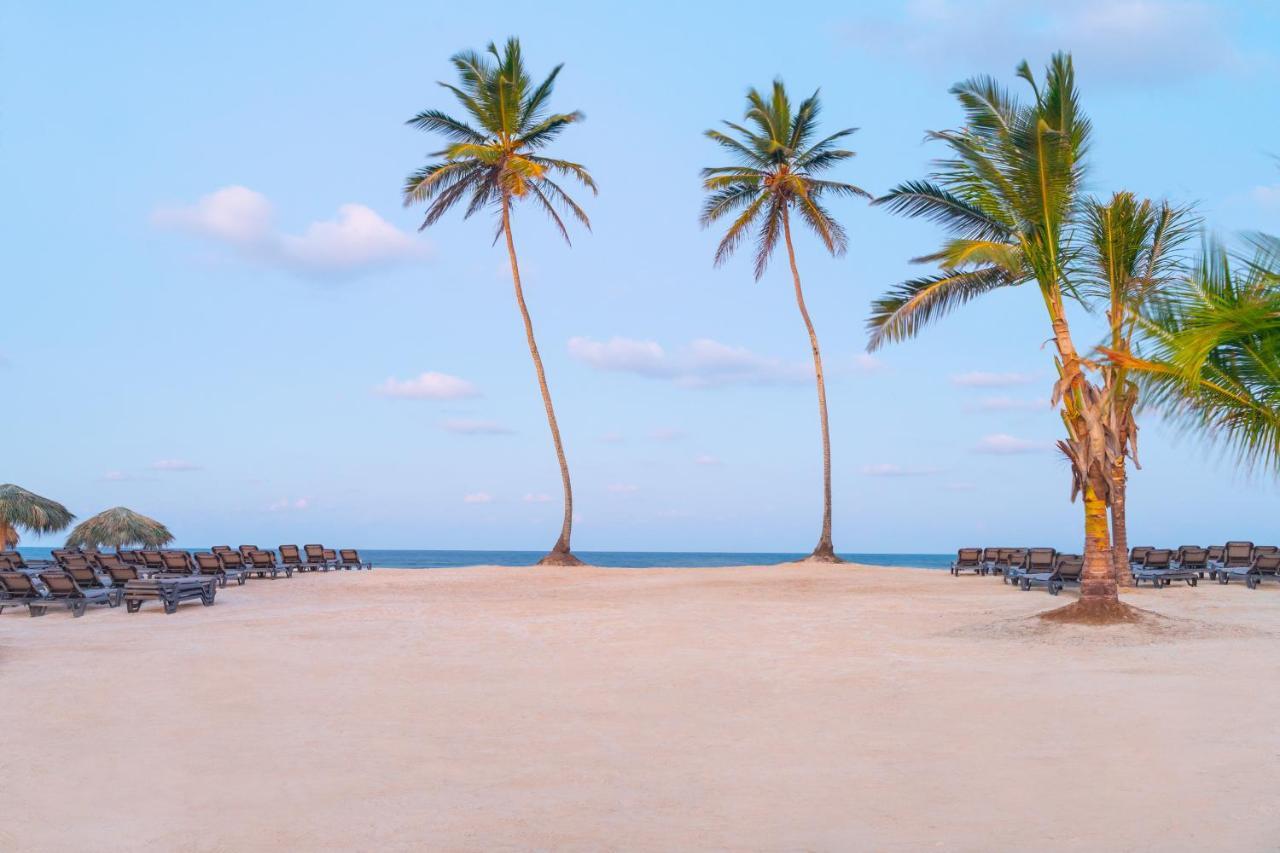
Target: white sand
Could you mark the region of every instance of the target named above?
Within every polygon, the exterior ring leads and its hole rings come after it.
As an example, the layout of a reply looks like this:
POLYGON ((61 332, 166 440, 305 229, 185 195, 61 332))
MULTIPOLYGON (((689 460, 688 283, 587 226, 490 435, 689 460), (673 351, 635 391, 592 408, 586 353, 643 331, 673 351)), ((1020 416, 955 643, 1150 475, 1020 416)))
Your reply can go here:
POLYGON ((696 570, 474 569, 308 575, 226 589, 212 609, 190 604, 168 617, 153 603, 138 614, 96 609, 77 621, 63 611, 36 620, 10 610, 0 616, 0 707, 6 732, 0 752, 0 850, 692 850, 1275 850, 1280 829, 1280 586, 1144 590, 1128 599, 1171 618, 1162 629, 1047 627, 1025 617, 1071 599, 1011 590, 995 579, 883 568, 806 566, 696 570))

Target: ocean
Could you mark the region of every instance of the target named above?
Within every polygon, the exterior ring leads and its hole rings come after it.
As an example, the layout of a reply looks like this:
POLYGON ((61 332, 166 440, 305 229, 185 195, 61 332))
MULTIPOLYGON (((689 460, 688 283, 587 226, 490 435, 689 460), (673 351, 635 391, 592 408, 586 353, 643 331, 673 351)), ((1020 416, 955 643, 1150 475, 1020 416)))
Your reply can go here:
MULTIPOLYGON (((625 569, 640 569, 659 566, 676 567, 715 567, 776 564, 801 559, 806 554, 773 552, 639 552, 617 551, 576 551, 577 555, 586 562, 601 567, 625 569)), ((361 557, 379 567, 411 569, 449 568, 477 565, 529 566, 537 562, 545 552, 539 551, 422 550, 416 549, 360 549, 361 557)), ((926 569, 947 569, 954 558, 952 554, 886 554, 846 553, 840 555, 849 561, 868 564, 926 569)), ((49 559, 51 549, 22 547, 18 550, 28 558, 49 559)), ((193 551, 209 550, 205 547, 184 548, 193 551)))

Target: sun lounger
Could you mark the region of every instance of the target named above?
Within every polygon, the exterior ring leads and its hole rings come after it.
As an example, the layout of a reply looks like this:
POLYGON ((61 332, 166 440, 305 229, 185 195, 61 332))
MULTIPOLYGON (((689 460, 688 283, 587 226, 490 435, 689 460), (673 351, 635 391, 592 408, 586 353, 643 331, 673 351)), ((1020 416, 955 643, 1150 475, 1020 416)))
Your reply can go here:
POLYGON ((1215 576, 1217 571, 1210 566, 1208 549, 1197 546, 1184 545, 1179 547, 1176 553, 1175 560, 1180 569, 1191 570, 1198 572, 1199 577, 1203 578, 1207 572, 1212 580, 1215 576))
POLYGON ((1227 569, 1244 569, 1252 565, 1253 557, 1253 543, 1245 541, 1230 541, 1224 547, 1224 553, 1220 568, 1227 569))
POLYGON ((1209 546, 1206 548, 1211 571, 1215 571, 1222 563, 1224 558, 1225 546, 1218 545, 1216 546, 1209 546))
POLYGON ((993 571, 999 555, 999 548, 991 547, 983 548, 982 556, 982 560, 984 567, 984 573, 989 573, 993 571))
POLYGON ((233 580, 239 585, 244 585, 246 578, 245 574, 238 570, 226 568, 217 555, 210 553, 197 553, 193 555, 197 571, 200 575, 214 577, 217 581, 219 586, 225 588, 229 580, 233 580))
POLYGON ((1140 585, 1144 581, 1151 583, 1153 587, 1158 589, 1169 586, 1176 580, 1185 581, 1188 586, 1197 586, 1200 572, 1194 569, 1185 569, 1173 564, 1173 552, 1167 549, 1152 549, 1146 553, 1141 565, 1131 568, 1131 574, 1136 585, 1140 585))
POLYGON ((139 566, 122 562, 115 563, 108 561, 104 567, 113 587, 122 588, 130 581, 140 579, 139 566))
POLYGON ((303 561, 299 550, 296 545, 279 545, 279 559, 281 564, 289 567, 294 570, 301 571, 313 570, 315 569, 303 561))
MULTIPOLYGON (((1062 555, 1061 560, 1055 553, 1047 571, 1044 567, 1044 556, 1038 556, 1034 564, 1036 571, 1024 570, 1017 580, 1020 589, 1027 591, 1037 586, 1045 586, 1049 594, 1056 595, 1067 585, 1078 585, 1083 565, 1083 558, 1078 555, 1062 555)), ((1027 566, 1032 567, 1031 552, 1029 552, 1027 566)), ((1050 551, 1054 549, 1031 549, 1032 552, 1041 551, 1050 551)))
POLYGON ((308 544, 304 546, 306 556, 306 563, 313 571, 318 569, 327 571, 332 567, 325 555, 325 550, 322 545, 314 544, 308 544))
POLYGON ((251 559, 245 571, 263 578, 268 577, 275 579, 282 573, 289 579, 292 575, 294 569, 292 565, 278 563, 275 554, 270 551, 257 550, 250 555, 251 559))
POLYGON ((246 545, 242 544, 237 549, 246 565, 249 561, 251 553, 260 549, 255 545, 246 545))
POLYGON ((356 549, 339 549, 339 567, 350 569, 372 569, 374 565, 370 562, 362 561, 356 549))
POLYGON ((51 560, 42 560, 38 559, 26 560, 21 553, 15 550, 9 551, 0 551, 0 558, 7 558, 15 569, 23 570, 32 569, 36 570, 50 567, 56 564, 51 560))
POLYGON ((960 548, 950 568, 950 575, 957 576, 964 571, 971 571, 976 575, 985 574, 985 568, 982 559, 982 548, 960 548))
MULTIPOLYGON (((1017 586, 1020 578, 1027 573, 1029 553, 1028 549, 1023 548, 1009 549, 1008 558, 1008 567, 1004 573, 1004 581, 1017 586)), ((1046 570, 1053 568, 1051 563, 1046 570)))
POLYGON ((188 577, 156 577, 145 579, 130 580, 124 587, 124 599, 128 613, 137 612, 146 601, 153 600, 160 602, 168 615, 175 612, 182 601, 200 600, 204 606, 212 606, 215 601, 217 584, 212 577, 200 576, 188 577))
POLYGON ((83 558, 75 560, 69 560, 62 570, 71 576, 79 586, 86 588, 108 589, 114 586, 110 583, 109 578, 105 578, 83 558))
POLYGON ((184 551, 167 550, 161 552, 162 570, 164 574, 179 576, 191 575, 196 573, 196 568, 188 553, 184 551))
POLYGON ((1271 579, 1280 580, 1276 575, 1280 569, 1280 553, 1264 553, 1256 558, 1246 567, 1234 566, 1221 568, 1218 573, 1218 579, 1220 584, 1228 585, 1231 579, 1243 579, 1249 589, 1256 589, 1264 579, 1271 579))
POLYGON ((1130 549, 1128 561, 1131 572, 1136 567, 1141 567, 1144 563, 1146 555, 1151 551, 1156 550, 1154 546, 1135 546, 1130 549))
POLYGON ((48 607, 56 603, 62 604, 72 611, 74 617, 78 618, 84 614, 90 604, 106 605, 113 608, 119 605, 123 592, 110 587, 81 585, 70 572, 56 570, 44 570, 38 576, 49 592, 40 606, 48 607))
POLYGON ((0 614, 6 607, 27 606, 31 617, 44 615, 46 608, 41 605, 45 597, 30 576, 22 572, 14 571, 0 571, 0 614))
POLYGON ((1280 547, 1274 546, 1263 546, 1259 545, 1254 547, 1253 552, 1254 559, 1260 556, 1269 555, 1280 553, 1280 547))

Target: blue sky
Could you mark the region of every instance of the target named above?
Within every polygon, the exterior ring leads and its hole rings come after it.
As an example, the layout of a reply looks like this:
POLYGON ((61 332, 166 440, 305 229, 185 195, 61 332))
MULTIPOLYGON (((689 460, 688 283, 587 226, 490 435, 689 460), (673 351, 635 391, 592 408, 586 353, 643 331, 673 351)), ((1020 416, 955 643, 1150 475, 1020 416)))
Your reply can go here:
MULTIPOLYGON (((601 195, 582 198, 595 226, 566 248, 532 209, 518 211, 514 233, 577 488, 577 549, 809 550, 820 515, 820 445, 806 341, 783 265, 753 283, 747 256, 713 270, 715 234, 698 229, 699 168, 723 159, 700 132, 741 112, 745 88, 781 75, 797 95, 821 86, 828 127, 857 126, 857 157, 839 176, 876 193, 924 173, 932 151, 922 132, 958 123, 948 85, 979 72, 1011 79, 1019 58, 1040 67, 1054 48, 1072 49, 1096 137, 1090 186, 1196 202, 1214 231, 1280 230, 1280 112, 1274 109, 1280 18, 1265 5, 1122 0, 1060 4, 940 1, 902 4, 810 3, 803 19, 775 26, 776 4, 746 2, 608 7, 598 3, 466 6, 418 3, 7 3, 0 12, 5 259, 0 381, 10 405, 1 478, 62 500, 81 517, 121 503, 167 521, 181 543, 316 541, 372 547, 547 548, 559 516, 558 478, 501 247, 491 247, 491 223, 452 217, 419 236, 417 212, 400 208, 399 185, 438 143, 402 124, 419 109, 452 106, 435 81, 450 78, 449 55, 517 33, 536 74, 564 61, 554 105, 587 113, 557 149, 592 168, 601 195)), ((969 542, 1079 544, 1066 465, 1049 448, 1062 426, 1046 403, 1053 370, 1037 293, 1015 289, 960 310, 915 341, 863 356, 869 300, 916 270, 906 260, 935 245, 937 230, 851 201, 836 205, 852 236, 848 257, 830 260, 807 235, 796 248, 828 368, 834 456, 836 546, 843 551, 944 551, 969 542)), ((1246 479, 1197 439, 1175 437, 1148 416, 1130 497, 1131 539, 1163 544, 1273 536, 1277 490, 1271 478, 1246 479)), ((1077 317, 1078 342, 1096 341, 1097 320, 1077 317)))

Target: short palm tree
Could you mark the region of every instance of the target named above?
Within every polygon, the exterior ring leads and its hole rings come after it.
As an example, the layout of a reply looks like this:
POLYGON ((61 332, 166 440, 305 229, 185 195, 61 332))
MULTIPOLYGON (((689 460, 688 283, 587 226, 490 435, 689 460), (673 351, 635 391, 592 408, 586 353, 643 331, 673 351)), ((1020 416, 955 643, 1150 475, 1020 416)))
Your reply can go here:
MULTIPOLYGON (((1079 274, 1085 298, 1105 306, 1109 330, 1105 350, 1122 355, 1130 354, 1136 326, 1143 313, 1153 310, 1186 271, 1180 250, 1199 224, 1189 209, 1144 199, 1140 201, 1130 192, 1118 192, 1108 201, 1090 200, 1085 206, 1079 274)), ((1103 364, 1104 391, 1109 400, 1108 415, 1121 452, 1113 459, 1110 509, 1112 533, 1113 569, 1117 585, 1131 585, 1133 576, 1127 571, 1128 559, 1126 506, 1127 480, 1126 455, 1137 465, 1137 425, 1135 413, 1140 391, 1122 362, 1113 360, 1103 364)))
POLYGON ((173 536, 164 524, 124 507, 117 507, 105 511, 83 521, 73 529, 66 542, 67 547, 94 548, 108 546, 117 550, 129 546, 140 546, 146 548, 159 548, 171 543, 173 536))
POLYGON ((542 151, 568 127, 584 118, 580 112, 554 113, 547 108, 561 66, 556 66, 541 84, 534 86, 525 67, 519 41, 511 37, 500 50, 490 43, 485 54, 465 50, 450 59, 458 74, 458 85, 440 83, 456 97, 469 119, 458 119, 438 110, 426 110, 407 122, 420 130, 442 135, 448 143, 431 157, 440 158, 409 175, 403 190, 404 205, 427 204, 422 230, 437 222, 444 214, 465 201, 465 219, 485 209, 498 214, 497 238, 505 237, 516 299, 523 322, 561 473, 564 497, 564 513, 560 536, 542 564, 579 565, 571 551, 573 504, 570 476, 556 416, 523 291, 511 227, 513 203, 528 200, 544 211, 568 243, 569 237, 562 213, 590 228, 587 214, 552 178, 568 176, 595 193, 595 183, 586 169, 578 163, 546 156, 542 151))
POLYGON ((797 304, 809 337, 815 369, 823 451, 823 518, 819 540, 810 559, 839 563, 832 540, 831 454, 825 384, 819 342, 805 302, 792 239, 791 212, 817 236, 829 253, 838 256, 847 251, 847 232, 823 205, 826 198, 845 196, 872 198, 865 190, 851 184, 821 179, 817 175, 854 156, 854 152, 836 147, 838 142, 856 131, 849 127, 817 140, 820 105, 817 91, 794 110, 781 80, 775 80, 768 98, 753 88, 748 92, 744 126, 725 121, 730 133, 710 129, 706 134, 737 160, 734 165, 703 169, 703 188, 709 193, 700 218, 704 227, 731 216, 732 221, 719 245, 715 257, 717 266, 729 258, 753 229, 755 233, 755 280, 762 278, 780 237, 786 246, 797 304))
POLYGON ((1160 409, 1177 424, 1196 431, 1225 446, 1243 466, 1280 471, 1280 238, 1254 234, 1248 240, 1250 251, 1245 255, 1236 255, 1211 240, 1187 278, 1163 302, 1159 310, 1139 321, 1136 354, 1119 359, 1138 377, 1147 403, 1160 409))
POLYGON ((66 528, 76 517, 61 504, 12 484, 2 484, 0 488, 0 549, 8 549, 16 547, 20 540, 19 530, 37 534, 54 533, 66 528))
POLYGON ((1032 100, 1023 104, 990 77, 975 78, 951 88, 967 119, 962 129, 931 132, 928 138, 945 144, 950 156, 938 162, 930 179, 903 183, 876 202, 896 213, 929 219, 943 225, 952 235, 940 249, 916 260, 940 265, 942 272, 906 282, 872 305, 870 349, 917 334, 928 322, 968 301, 996 289, 1034 282, 1044 300, 1056 350, 1055 362, 1060 376, 1051 398, 1060 405, 1068 437, 1058 444, 1073 466, 1072 498, 1081 494, 1085 517, 1085 556, 1081 601, 1060 613, 1058 618, 1096 620, 1130 617, 1119 601, 1113 574, 1107 509, 1118 442, 1106 423, 1107 397, 1087 376, 1087 365, 1073 342, 1064 305, 1076 292, 1069 276, 1077 250, 1071 237, 1082 207, 1081 187, 1092 125, 1081 112, 1071 56, 1057 53, 1050 61, 1043 83, 1039 85, 1024 61, 1016 72, 1031 88, 1032 100))

